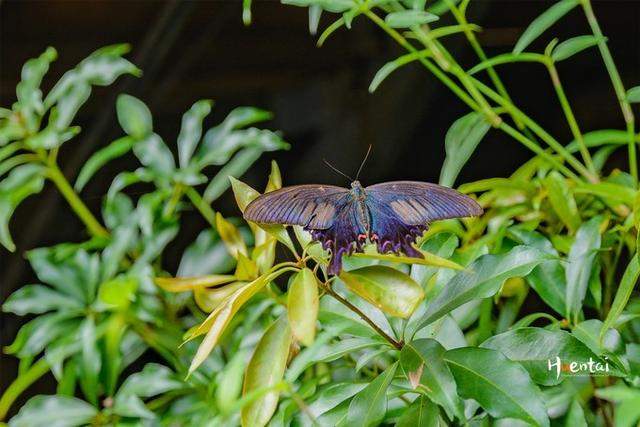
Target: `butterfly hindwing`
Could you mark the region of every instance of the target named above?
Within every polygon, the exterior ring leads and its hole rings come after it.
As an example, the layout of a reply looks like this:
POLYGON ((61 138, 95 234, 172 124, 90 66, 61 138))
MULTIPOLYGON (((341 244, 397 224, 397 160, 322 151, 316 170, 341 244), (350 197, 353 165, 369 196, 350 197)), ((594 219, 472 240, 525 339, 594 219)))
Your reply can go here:
POLYGON ((388 206, 391 210, 405 225, 424 225, 437 220, 475 216, 481 215, 483 211, 476 201, 465 195, 453 189, 430 183, 409 181, 397 181, 373 185, 365 188, 369 205, 378 206, 383 205, 388 206))
POLYGON ((273 223, 289 225, 301 225, 313 229, 325 229, 330 227, 333 223, 341 200, 349 197, 349 190, 340 187, 327 185, 299 185, 284 188, 263 194, 251 202, 246 208, 244 214, 245 219, 258 223, 273 223))
POLYGON ((461 217, 476 216, 482 214, 482 208, 472 199, 452 189, 429 183, 406 181, 398 181, 373 185, 366 188, 366 205, 369 212, 371 224, 370 237, 376 242, 379 253, 393 252, 397 253, 402 252, 409 256, 418 257, 424 256, 412 246, 418 237, 422 235, 427 228, 429 223, 436 220, 461 217))

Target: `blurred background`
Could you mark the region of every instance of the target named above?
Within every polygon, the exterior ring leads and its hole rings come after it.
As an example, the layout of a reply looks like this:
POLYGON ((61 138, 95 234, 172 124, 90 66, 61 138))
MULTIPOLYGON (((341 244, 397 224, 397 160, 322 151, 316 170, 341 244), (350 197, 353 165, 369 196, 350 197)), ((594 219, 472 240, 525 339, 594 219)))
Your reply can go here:
MULTIPOLYGON (((145 72, 141 78, 123 77, 110 87, 97 89, 77 118, 83 132, 64 147, 59 158, 67 176, 73 178, 89 155, 123 134, 115 117, 115 96, 127 92, 144 100, 153 112, 155 130, 174 148, 182 113, 197 99, 210 98, 216 102, 213 114, 206 121, 207 128, 220 121, 234 106, 251 105, 272 111, 275 117, 267 126, 280 130, 293 147, 288 152, 266 153, 244 178, 257 189, 264 185, 270 159, 278 160, 286 184, 316 183, 349 184, 322 163, 323 157, 350 175, 355 172, 370 143, 374 147, 360 180, 366 185, 386 180, 407 179, 437 182, 444 155, 443 140, 451 123, 467 112, 463 104, 418 65, 409 65, 391 75, 373 95, 366 90, 377 69, 403 52, 366 19, 356 19, 351 30, 338 30, 321 49, 316 47, 316 37, 309 35, 307 10, 279 4, 276 0, 254 0, 252 26, 242 25, 240 0, 198 1, 0 1, 0 106, 8 106, 15 101, 15 90, 22 64, 51 45, 58 49, 59 59, 54 63, 42 87, 49 88, 63 73, 100 46, 129 41, 133 48, 129 58, 145 72)), ((56 192, 52 188, 22 204, 10 225, 18 250, 13 254, 0 247, 0 302, 22 284, 38 282, 23 257, 27 249, 85 238, 83 228, 56 192)), ((560 74, 583 132, 598 128, 623 128, 623 122, 609 79, 595 49, 590 49, 559 64, 560 74)), ((470 21, 484 27, 479 37, 489 56, 509 51, 526 26, 553 2, 537 0, 472 0, 468 13, 470 21)), ((627 88, 640 84, 640 1, 595 0, 594 7, 627 88)), ((546 71, 540 65, 507 65, 498 70, 516 103, 562 141, 571 139, 546 71)), ((504 134, 491 131, 458 178, 458 183, 489 177, 508 175, 532 154, 504 134)), ((117 172, 137 167, 132 155, 109 164, 90 183, 81 195, 95 213, 100 209, 101 199, 117 172)), ((181 252, 206 225, 198 214, 187 212, 182 231, 164 261, 168 271, 175 271, 181 252)), ((580 10, 576 9, 530 48, 540 52, 554 35, 562 40, 589 32, 580 10)), ((0 345, 11 343, 20 324, 29 319, 1 314, 0 319, 0 345)), ((462 36, 445 41, 462 64, 472 66, 476 58, 462 36)), ((0 388, 4 390, 17 373, 17 359, 0 356, 0 388)), ((228 194, 213 207, 228 215, 239 214, 228 194)), ((31 394, 53 392, 53 382, 46 377, 36 383, 31 394)), ((321 30, 335 17, 326 15, 321 19, 321 30)), ((617 162, 623 166, 625 150, 618 150, 617 162)))

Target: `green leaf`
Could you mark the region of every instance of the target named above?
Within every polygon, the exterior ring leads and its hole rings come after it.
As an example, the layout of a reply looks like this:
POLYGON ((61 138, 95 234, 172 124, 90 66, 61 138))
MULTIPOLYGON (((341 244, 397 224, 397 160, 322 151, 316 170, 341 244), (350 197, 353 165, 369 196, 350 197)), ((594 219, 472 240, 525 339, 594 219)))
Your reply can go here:
POLYGON ((247 355, 247 351, 238 351, 229 361, 218 377, 215 397, 218 407, 224 412, 228 412, 239 397, 242 391, 243 378, 247 355))
POLYGON ((430 339, 419 339, 406 344, 403 348, 400 355, 400 362, 404 372, 414 389, 420 384, 426 387, 429 398, 444 408, 449 418, 453 419, 454 416, 461 420, 465 419, 463 405, 457 394, 456 383, 448 367, 445 363, 443 357, 446 350, 437 341, 430 339))
POLYGON ((544 63, 546 59, 544 55, 533 53, 524 52, 522 53, 505 53, 485 60, 470 69, 468 73, 472 75, 477 73, 483 70, 491 68, 497 65, 522 62, 531 62, 544 63))
POLYGON ((598 38, 592 35, 585 35, 574 37, 564 41, 556 46, 553 50, 551 56, 554 61, 558 62, 566 59, 590 47, 597 45, 598 41, 598 38))
POLYGON ((468 114, 457 120, 453 124, 449 129, 445 137, 445 146, 446 156, 441 170, 439 184, 450 187, 454 184, 457 177, 461 170, 473 153, 478 145, 490 128, 490 124, 486 120, 483 115, 475 112, 468 114))
POLYGON ((566 304, 567 304, 565 316, 569 319, 577 319, 582 309, 582 304, 585 297, 594 261, 601 244, 600 227, 603 218, 597 216, 584 223, 579 229, 577 233, 567 258, 568 263, 566 267, 566 304))
POLYGON ((315 338, 317 317, 319 309, 318 282, 313 272, 309 268, 304 268, 294 276, 288 291, 288 303, 287 308, 288 318, 292 333, 294 338, 306 346, 310 346, 313 342, 315 338))
POLYGON ((403 412, 395 427, 437 427, 440 425, 438 407, 425 396, 421 395, 403 412))
POLYGON ((537 426, 549 426, 549 420, 541 393, 537 386, 532 382, 526 370, 519 364, 508 359, 498 351, 481 348, 468 347, 450 350, 444 353, 444 358, 457 382, 459 395, 464 398, 476 400, 493 418, 516 418, 537 426))
POLYGON ((245 183, 231 176, 229 178, 231 183, 232 189, 235 197, 236 203, 241 212, 244 212, 249 203, 258 197, 260 193, 245 183))
POLYGON ((549 386, 558 384, 564 380, 565 372, 555 369, 562 363, 587 363, 591 360, 600 363, 605 362, 601 359, 580 341, 568 332, 560 330, 553 331, 534 327, 527 327, 513 330, 491 337, 480 346, 499 351, 512 361, 519 362, 529 373, 533 381, 542 385, 549 386), (549 367, 549 363, 553 364, 551 370, 549 367), (555 364, 559 357, 560 362, 555 364))
POLYGON ((400 56, 400 57, 383 65, 377 72, 370 84, 368 89, 370 93, 373 93, 384 80, 392 73, 403 66, 419 59, 428 57, 431 55, 429 50, 421 50, 423 51, 414 52, 400 56))
POLYGON ((370 253, 355 253, 350 256, 354 258, 359 258, 374 259, 394 263, 399 263, 444 268, 456 270, 462 270, 465 268, 457 263, 428 252, 420 250, 420 251, 424 257, 422 258, 404 256, 392 254, 370 253))
POLYGON ((639 103, 640 101, 640 86, 636 86, 627 90, 626 97, 628 102, 633 103, 639 103))
POLYGON ((393 380, 398 364, 396 362, 379 375, 372 381, 352 399, 349 407, 346 425, 356 425, 364 427, 369 427, 378 425, 383 419, 387 410, 387 398, 386 393, 389 386, 393 380))
POLYGON ((131 277, 118 277, 101 284, 99 290, 99 300, 109 308, 123 310, 129 307, 130 303, 136 299, 136 292, 138 288, 138 281, 131 277))
POLYGON ((522 52, 537 38, 550 27, 579 4, 578 0, 561 0, 553 5, 534 20, 527 28, 520 37, 512 51, 517 54, 522 52))
POLYGON ((438 16, 428 12, 416 10, 407 10, 403 11, 390 13, 385 17, 385 21, 391 28, 408 28, 413 26, 427 24, 439 20, 438 16))
POLYGON ((449 282, 446 287, 429 302, 427 309, 419 324, 422 327, 438 319, 458 307, 474 299, 490 297, 497 293, 505 280, 514 277, 523 277, 530 273, 532 269, 550 257, 535 248, 523 246, 517 246, 505 254, 493 255, 484 255, 477 259, 464 270, 456 274, 449 282))
MULTIPOLYGON (((566 281, 564 268, 559 259, 551 259, 543 262, 532 270, 530 274, 526 277, 527 281, 542 299, 548 305, 560 314, 564 314, 566 305, 565 301, 566 295, 566 281)), ((524 229, 512 227, 507 231, 513 236, 524 244, 534 247, 555 258, 559 257, 558 253, 551 242, 541 234, 536 231, 528 231, 524 229)))
POLYGON ((218 233, 212 229, 201 231, 196 239, 184 252, 180 261, 176 275, 179 277, 193 277, 216 274, 219 274, 230 271, 235 265, 235 261, 227 251, 223 241, 220 238, 218 233))
POLYGON ((628 302, 634 289, 640 275, 640 259, 637 253, 631 259, 625 270, 609 312, 603 324, 600 335, 600 340, 602 341, 607 331, 614 326, 617 320, 622 313, 628 302))
POLYGON ((153 132, 153 125, 151 113, 145 103, 138 99, 130 95, 122 94, 117 97, 116 106, 117 117, 121 127, 128 135, 136 139, 143 139, 153 132))
POLYGON ((170 150, 163 141, 157 134, 151 134, 146 137, 136 142, 133 148, 134 153, 142 164, 161 176, 169 176, 175 169, 175 164, 173 156, 170 150))
POLYGON ((339 277, 343 280, 349 289, 357 294, 386 313, 395 316, 405 318, 409 317, 424 298, 424 290, 409 276, 392 268, 384 266, 369 266, 346 272, 341 272, 339 277))
POLYGON ((10 251, 14 251, 15 247, 9 231, 9 222, 14 211, 21 202, 30 195, 38 193, 43 189, 44 183, 44 170, 41 165, 33 164, 26 164, 14 168, 11 172, 4 180, 0 182, 0 243, 10 251))
POLYGON ((624 203, 632 207, 636 196, 636 191, 628 187, 614 183, 608 182, 601 182, 596 184, 584 183, 577 184, 574 190, 575 194, 590 194, 601 198, 604 200, 610 200, 615 202, 624 203))
MULTIPOLYGON (((268 328, 258 344, 246 370, 243 388, 243 396, 262 387, 274 386, 282 380, 284 373, 292 339, 291 330, 285 317, 281 317, 268 328)), ((273 390, 242 409, 241 418, 243 426, 260 427, 267 424, 276 410, 279 397, 279 390, 273 390)))
POLYGON ((127 136, 117 139, 107 146, 95 152, 85 163, 82 168, 74 185, 74 187, 77 191, 81 191, 94 174, 107 163, 112 160, 122 156, 130 151, 136 143, 135 139, 127 136))
POLYGON ((56 396, 47 396, 39 395, 31 398, 9 422, 9 427, 25 427, 49 425, 57 427, 74 427, 82 425, 91 425, 94 417, 98 414, 98 410, 92 405, 74 397, 54 395, 56 396))
POLYGON ((211 100, 199 100, 183 115, 180 132, 177 139, 179 163, 181 168, 185 168, 189 163, 199 141, 202 135, 202 126, 204 118, 210 113, 213 103, 211 100))
POLYGON ((209 183, 204 192, 203 197, 204 201, 208 203, 212 202, 222 195, 230 187, 230 177, 241 177, 262 154, 262 150, 258 148, 247 148, 242 150, 234 156, 232 160, 225 164, 209 183))
MULTIPOLYGON (((366 385, 365 383, 329 383, 326 387, 317 393, 316 394, 316 399, 309 403, 308 408, 309 413, 314 417, 317 418, 336 407, 361 391, 366 385)), ((304 413, 301 417, 305 417, 304 413)))
POLYGON ((560 219, 567 227, 573 235, 580 225, 581 221, 576 202, 566 180, 558 171, 551 171, 544 180, 545 186, 547 188, 549 201, 553 209, 560 219))
POLYGON ((97 405, 99 389, 98 391, 99 380, 98 378, 102 364, 101 355, 100 351, 98 347, 95 323, 92 318, 88 317, 82 323, 79 330, 80 338, 82 345, 82 349, 80 369, 81 374, 79 377, 81 387, 86 397, 92 404, 97 405))
POLYGON ((2 311, 9 312, 22 316, 29 314, 40 314, 53 310, 82 309, 82 305, 77 300, 71 299, 67 296, 43 285, 27 285, 21 287, 11 294, 2 306, 2 311))
POLYGON ((587 427, 588 425, 586 421, 584 412, 582 407, 580 403, 580 398, 574 398, 568 411, 566 416, 565 423, 566 426, 577 427, 587 427))

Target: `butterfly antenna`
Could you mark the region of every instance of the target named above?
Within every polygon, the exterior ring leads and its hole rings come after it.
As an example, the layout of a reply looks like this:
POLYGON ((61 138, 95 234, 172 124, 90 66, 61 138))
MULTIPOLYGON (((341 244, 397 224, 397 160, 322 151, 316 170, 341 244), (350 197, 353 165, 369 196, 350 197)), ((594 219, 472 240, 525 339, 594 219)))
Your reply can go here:
POLYGON ((354 179, 341 171, 332 165, 325 159, 323 157, 323 162, 334 171, 350 180, 350 181, 354 181, 354 179))
POLYGON ((358 180, 360 173, 362 170, 364 165, 367 160, 370 153, 372 149, 372 145, 370 144, 368 148, 367 152, 358 170, 356 176, 356 180, 358 180))

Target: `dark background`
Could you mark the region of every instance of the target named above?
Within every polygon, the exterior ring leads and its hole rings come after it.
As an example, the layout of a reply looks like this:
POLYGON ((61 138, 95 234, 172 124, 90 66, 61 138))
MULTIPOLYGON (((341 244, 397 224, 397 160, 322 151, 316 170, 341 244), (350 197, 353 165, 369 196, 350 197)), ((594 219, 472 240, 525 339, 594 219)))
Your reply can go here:
MULTIPOLYGON (((363 17, 357 18, 351 31, 340 30, 321 48, 315 47, 316 38, 308 34, 307 10, 279 4, 275 1, 254 0, 252 26, 242 26, 240 1, 0 1, 0 106, 11 106, 23 61, 40 54, 50 44, 60 52, 44 83, 45 91, 67 70, 100 46, 128 41, 134 47, 129 58, 145 72, 142 78, 123 77, 110 87, 97 89, 75 121, 84 131, 63 147, 60 158, 67 177, 73 178, 90 154, 123 134, 115 118, 115 95, 124 92, 140 97, 151 107, 157 132, 174 148, 182 113, 197 99, 212 98, 217 105, 205 125, 217 124, 234 106, 251 105, 273 111, 276 118, 265 126, 281 130, 292 146, 291 151, 266 154, 244 178, 252 185, 262 187, 272 157, 279 162, 286 184, 317 182, 345 185, 345 180, 321 164, 323 156, 349 174, 354 172, 370 143, 374 149, 361 177, 364 185, 391 179, 437 180, 444 155, 443 140, 449 125, 467 111, 464 105, 418 65, 412 64, 392 74, 373 95, 366 89, 379 66, 403 53, 388 37, 363 17)), ((27 249, 85 238, 85 231, 57 192, 48 186, 45 192, 22 203, 10 225, 18 250, 13 254, 0 247, 0 302, 20 285, 37 281, 22 255, 27 249)), ((596 49, 591 49, 559 64, 560 75, 583 131, 624 126, 611 84, 596 49)), ((545 1, 505 1, 472 0, 468 19, 484 28, 479 37, 489 56, 509 51, 528 23, 553 3, 545 1)), ((571 137, 545 70, 537 64, 507 65, 498 70, 515 102, 563 142, 571 137)), ((640 1, 595 0, 594 7, 627 88, 640 84, 640 1)), ((509 174, 532 154, 498 130, 490 132, 461 174, 458 182, 509 174)), ((81 194, 91 209, 98 214, 102 197, 117 172, 137 167, 132 156, 112 163, 98 174, 81 194)), ((580 8, 576 8, 529 49, 539 51, 555 36, 561 39, 590 33, 580 8)), ((168 270, 175 268, 182 250, 206 225, 198 215, 186 212, 183 231, 165 255, 168 270)), ((451 37, 445 42, 464 66, 471 66, 476 59, 462 36, 451 37)), ((25 319, 2 314, 0 344, 8 345, 25 319)), ((5 388, 16 376, 17 359, 1 355, 0 390, 5 388)), ((33 386, 29 394, 54 392, 53 381, 45 377, 33 386)), ((228 195, 213 207, 229 214, 237 213, 228 195)), ((620 150, 612 165, 625 163, 624 150, 620 150)), ((335 16, 322 16, 321 29, 327 26, 335 16)))

